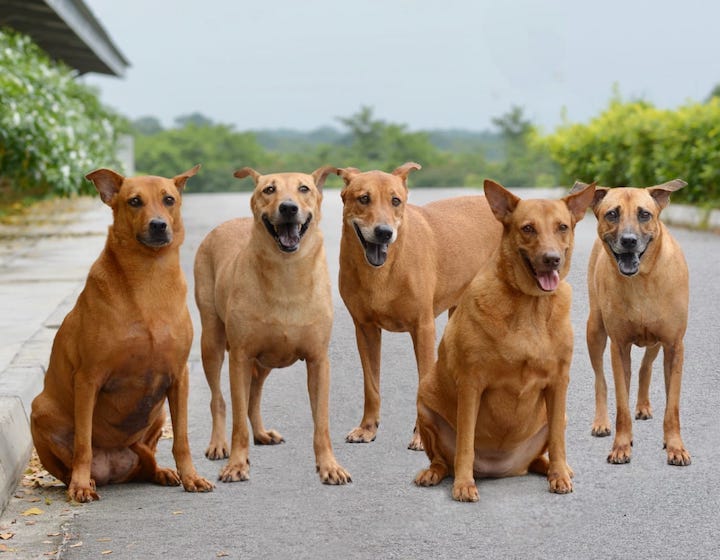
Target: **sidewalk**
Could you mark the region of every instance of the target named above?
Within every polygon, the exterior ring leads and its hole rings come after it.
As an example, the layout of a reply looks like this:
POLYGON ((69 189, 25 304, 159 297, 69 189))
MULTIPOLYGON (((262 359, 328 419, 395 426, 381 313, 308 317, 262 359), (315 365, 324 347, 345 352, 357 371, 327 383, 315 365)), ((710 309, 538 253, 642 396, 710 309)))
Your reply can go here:
POLYGON ((37 205, 28 213, 0 225, 0 512, 4 509, 28 460, 32 445, 28 421, 32 399, 40 392, 55 332, 73 304, 83 284, 89 267, 102 249, 112 212, 96 198, 50 201, 37 205))

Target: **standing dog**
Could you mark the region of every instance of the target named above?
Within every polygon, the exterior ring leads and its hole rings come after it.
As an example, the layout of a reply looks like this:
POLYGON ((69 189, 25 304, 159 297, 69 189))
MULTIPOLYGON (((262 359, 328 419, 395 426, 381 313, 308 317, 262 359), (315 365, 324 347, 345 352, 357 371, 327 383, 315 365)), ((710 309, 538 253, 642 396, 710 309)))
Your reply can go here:
POLYGON ((70 499, 83 503, 97 499, 96 486, 144 479, 163 485, 182 485, 188 491, 210 491, 213 485, 195 472, 189 448, 187 429, 188 372, 187 362, 192 340, 192 325, 186 302, 187 287, 179 262, 179 248, 185 237, 181 214, 181 194, 187 180, 197 172, 198 166, 171 179, 149 176, 126 178, 108 169, 99 169, 86 176, 94 183, 104 203, 112 208, 114 217, 104 250, 91 268, 85 286, 75 306, 65 318, 55 338, 42 392, 33 400, 31 416, 32 437, 40 459, 46 469, 67 485, 70 499), (173 452, 178 471, 158 467, 154 456, 165 420, 164 404, 167 397, 174 431, 173 452))
MULTIPOLYGON (((364 380, 364 413, 360 424, 346 436, 348 442, 369 442, 375 439, 380 419, 380 378, 381 330, 411 333, 420 380, 432 369, 435 359, 435 317, 456 305, 463 291, 497 244, 501 229, 483 196, 466 196, 434 202, 421 207, 408 204, 407 177, 410 171, 420 169, 420 165, 409 162, 389 173, 378 171, 361 172, 353 167, 337 170, 346 185, 341 193, 343 204, 343 226, 340 250, 339 292, 354 321, 364 380)), ((416 430, 408 447, 417 450, 424 448, 416 430)))
POLYGON ((250 418, 255 444, 277 444, 284 440, 278 432, 264 429, 260 411, 263 384, 271 369, 289 366, 298 360, 306 360, 309 395, 314 423, 314 448, 320 480, 328 484, 344 484, 351 481, 350 475, 336 461, 330 441, 328 411, 330 373, 328 351, 333 312, 330 285, 322 233, 319 228, 323 182, 335 168, 323 167, 310 174, 280 173, 265 175, 247 167, 234 173, 239 178, 251 176, 256 183, 251 202, 253 218, 238 218, 222 224, 209 233, 198 249, 195 264, 195 295, 202 322, 201 352, 204 369, 211 392, 212 433, 206 456, 211 459, 228 458, 228 448, 225 436, 225 404, 220 387, 220 376, 225 350, 229 350, 233 427, 229 460, 218 476, 224 482, 247 480, 249 476, 249 437, 246 417, 250 418))
POLYGON ((485 194, 494 214, 503 227, 503 236, 498 249, 468 287, 449 321, 441 341, 435 371, 421 380, 418 395, 418 426, 431 465, 416 476, 415 483, 421 486, 437 485, 446 475, 454 475, 453 498, 460 501, 478 501, 478 493, 474 477, 501 477, 525 474, 530 471, 546 474, 551 492, 567 493, 572 491, 572 471, 566 462, 565 439, 565 405, 573 347, 570 317, 571 287, 564 280, 568 272, 574 243, 574 228, 592 201, 594 185, 560 200, 521 200, 495 182, 485 180, 485 194))
POLYGON ((679 406, 684 350, 683 338, 686 330, 688 307, 688 270, 682 250, 660 219, 660 212, 667 206, 671 193, 685 186, 685 182, 677 179, 661 185, 647 188, 597 188, 592 207, 598 221, 598 238, 594 244, 589 263, 588 282, 590 309, 587 325, 587 343, 595 378, 596 411, 591 433, 596 436, 608 436, 610 432, 607 404, 607 390, 603 370, 603 356, 608 336, 611 342, 611 358, 617 406, 616 436, 607 462, 618 464, 629 462, 631 457, 632 427, 629 404, 629 388, 631 376, 631 348, 633 344, 646 347, 639 374, 639 390, 635 418, 647 419, 652 417, 649 390, 653 361, 663 346, 666 405, 664 424, 664 439, 668 463, 674 465, 688 465, 692 461, 680 435, 679 406))

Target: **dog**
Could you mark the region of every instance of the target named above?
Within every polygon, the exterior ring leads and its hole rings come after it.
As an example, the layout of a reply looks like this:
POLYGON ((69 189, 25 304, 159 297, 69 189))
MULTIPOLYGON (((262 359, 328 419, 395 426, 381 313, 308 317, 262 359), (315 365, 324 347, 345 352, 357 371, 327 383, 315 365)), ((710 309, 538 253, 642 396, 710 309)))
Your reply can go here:
POLYGON ((448 322, 440 344, 435 369, 420 381, 418 393, 418 427, 431 465, 416 476, 415 483, 420 486, 436 485, 448 475, 455 476, 451 495, 457 501, 478 501, 478 492, 474 477, 506 477, 535 472, 547 475, 550 492, 571 493, 573 473, 566 460, 565 437, 565 405, 573 347, 570 317, 571 287, 565 280, 569 270, 574 241, 574 228, 592 201, 594 185, 558 200, 521 200, 497 183, 486 179, 484 186, 486 197, 495 216, 503 227, 502 239, 496 251, 470 284, 448 322))
POLYGON ((685 186, 685 181, 677 179, 661 185, 645 188, 597 188, 592 207, 598 223, 598 235, 590 256, 588 272, 589 314, 587 322, 587 345, 595 377, 595 416, 592 426, 592 435, 605 437, 611 433, 607 404, 607 389, 603 369, 603 356, 609 336, 617 409, 615 439, 607 461, 614 464, 628 463, 631 459, 632 425, 629 404, 629 387, 631 376, 631 345, 646 347, 639 372, 639 388, 635 419, 652 419, 649 390, 653 362, 662 346, 664 358, 665 389, 667 398, 664 421, 664 440, 668 464, 682 466, 691 464, 691 457, 681 438, 679 415, 680 393, 684 353, 683 340, 687 324, 689 294, 687 265, 681 248, 660 219, 661 212, 667 206, 671 193, 685 186))
MULTIPOLYGON (((453 308, 481 265, 485 262, 500 238, 501 227, 494 218, 484 196, 466 196, 437 201, 421 206, 409 205, 407 179, 411 171, 421 169, 420 164, 408 162, 389 173, 374 171, 362 172, 352 167, 337 170, 345 184, 341 194, 343 205, 343 225, 340 249, 339 292, 354 322, 364 381, 364 411, 361 423, 346 436, 347 443, 367 443, 375 439, 380 420, 380 378, 381 330, 411 333, 420 380, 432 369, 435 361, 435 316, 453 308)), ((415 429, 408 449, 422 450, 422 440, 415 429)))
POLYGON ((334 167, 321 167, 310 175, 301 173, 276 173, 263 175, 246 166, 234 173, 237 178, 253 177, 255 188, 251 198, 252 218, 238 218, 224 223, 211 231, 198 248, 194 267, 196 300, 202 323, 201 351, 204 370, 211 392, 212 433, 206 456, 212 460, 230 457, 218 476, 224 483, 249 479, 249 438, 246 416, 250 419, 255 444, 278 444, 285 440, 276 430, 265 430, 260 412, 263 383, 272 369, 286 367, 301 359, 307 363, 308 387, 314 424, 314 448, 318 473, 323 483, 340 485, 350 482, 352 476, 336 461, 330 441, 328 410, 330 372, 328 352, 333 316, 332 296, 322 233, 318 226, 321 216, 322 187, 328 174, 335 171, 334 167), (229 352, 230 379, 233 421, 231 446, 229 453, 225 435, 225 404, 220 387, 220 374, 226 348, 229 352))
POLYGON ((181 195, 187 180, 196 174, 199 165, 171 179, 153 176, 125 177, 109 169, 98 169, 85 176, 94 184, 103 202, 112 208, 113 218, 104 249, 89 271, 86 283, 75 305, 61 325, 54 340, 42 392, 32 401, 31 432, 38 455, 46 470, 67 485, 70 500, 86 502, 99 499, 95 486, 132 481, 147 481, 170 486, 181 485, 189 492, 212 491, 213 484, 197 474, 192 462, 188 439, 188 360, 193 334, 186 298, 187 286, 180 266, 179 249, 185 235, 181 214, 181 195), (167 397, 174 431, 173 453, 178 471, 157 466, 155 453, 165 420, 164 404, 167 397))

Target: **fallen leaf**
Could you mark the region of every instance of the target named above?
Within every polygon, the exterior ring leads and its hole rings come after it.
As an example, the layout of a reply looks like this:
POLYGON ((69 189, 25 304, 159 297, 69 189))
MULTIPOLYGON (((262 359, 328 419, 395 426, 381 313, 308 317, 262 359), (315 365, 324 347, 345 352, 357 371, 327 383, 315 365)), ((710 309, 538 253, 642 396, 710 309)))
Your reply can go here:
POLYGON ((56 550, 52 551, 49 551, 45 553, 44 552, 44 556, 56 556, 58 551, 56 550))
POLYGON ((180 515, 185 513, 181 510, 176 510, 178 511, 174 511, 173 510, 172 515, 180 515))
POLYGON ((10 532, 6 532, 8 533, 4 533, 0 534, 0 539, 4 540, 8 540, 14 537, 14 533, 10 532))
POLYGON ((226 557, 230 555, 227 552, 221 551, 217 553, 216 552, 216 557, 226 557))
POLYGON ((79 547, 83 545, 83 543, 82 541, 78 541, 80 542, 69 545, 69 548, 74 548, 79 547))
POLYGON ((108 555, 113 553, 113 551, 111 550, 106 550, 99 553, 102 555, 108 555))
POLYGON ((45 500, 45 504, 49 506, 50 505, 52 504, 52 500, 48 497, 46 497, 45 500))
POLYGON ((111 542, 112 540, 111 538, 103 537, 104 538, 100 538, 96 539, 96 542, 111 542))
POLYGON ((53 533, 47 533, 48 538, 49 537, 53 537, 60 536, 61 533, 57 532, 53 533))
POLYGON ((32 507, 25 511, 21 514, 22 516, 39 515, 43 514, 45 512, 41 509, 36 507, 32 507))
POLYGON ((36 496, 32 496, 30 497, 25 499, 25 501, 31 503, 35 503, 41 501, 41 498, 40 498, 36 496))

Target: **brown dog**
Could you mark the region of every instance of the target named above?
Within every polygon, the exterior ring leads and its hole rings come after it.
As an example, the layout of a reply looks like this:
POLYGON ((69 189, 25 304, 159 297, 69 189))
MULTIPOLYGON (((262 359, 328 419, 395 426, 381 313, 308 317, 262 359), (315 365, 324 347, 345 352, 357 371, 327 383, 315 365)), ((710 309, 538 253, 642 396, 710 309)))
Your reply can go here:
MULTIPOLYGON (((380 419, 380 377, 381 329, 398 332, 410 332, 414 346, 419 378, 423 378, 432 368, 435 360, 435 317, 454 306, 465 288, 498 243, 501 229, 483 196, 467 196, 438 201, 420 207, 408 203, 407 177, 410 171, 420 169, 420 165, 409 162, 389 173, 378 171, 361 172, 353 167, 337 170, 346 184, 341 194, 344 206, 340 258, 339 291, 354 321, 364 380, 364 412, 360 425, 346 436, 348 442, 369 442, 375 439, 380 419)), ((416 430, 408 448, 420 450, 424 447, 416 430)))
POLYGON ((669 465, 688 465, 692 460, 680 436, 679 405, 684 350, 683 339, 686 330, 688 307, 688 271, 682 250, 661 221, 660 214, 669 202, 670 194, 687 184, 678 179, 662 185, 646 188, 597 188, 592 206, 598 221, 598 235, 589 260, 588 283, 590 310, 587 325, 587 344, 595 376, 596 413, 592 428, 592 435, 605 436, 611 434, 607 405, 607 390, 603 370, 603 356, 608 336, 611 342, 611 356, 617 408, 615 440, 607 460, 611 463, 626 463, 630 461, 632 440, 632 423, 629 406, 629 387, 631 376, 631 348, 633 344, 646 347, 639 374, 639 390, 635 418, 646 419, 653 417, 648 394, 653 363, 662 345, 664 356, 664 370, 667 401, 664 422, 664 439, 669 465))
POLYGON ((99 169, 86 176, 94 183, 103 201, 112 208, 114 219, 103 251, 91 268, 85 286, 76 303, 63 322, 55 338, 42 392, 32 402, 31 427, 35 447, 45 468, 68 486, 69 498, 82 503, 98 498, 95 487, 108 483, 145 480, 164 485, 182 485, 188 491, 210 491, 214 485, 196 473, 189 449, 187 427, 188 373, 187 362, 192 340, 192 325, 186 302, 186 283, 179 262, 179 248, 185 236, 181 216, 181 194, 187 180, 197 172, 198 166, 171 179, 149 176, 126 178, 108 169, 99 169), (157 466, 154 455, 165 419, 164 404, 167 397, 174 430, 173 452, 178 472, 157 466))
POLYGON ((233 419, 232 442, 228 462, 218 476, 224 483, 249 479, 249 437, 246 418, 250 416, 255 444, 277 444, 284 440, 278 432, 264 429, 260 411, 263 384, 271 369, 289 366, 298 360, 306 360, 309 393, 314 424, 314 447, 320 480, 328 484, 344 484, 351 481, 350 475, 336 461, 330 441, 328 411, 330 371, 328 353, 333 311, 323 237, 318 225, 321 216, 322 186, 333 167, 322 167, 310 175, 299 173, 280 173, 265 175, 247 167, 234 173, 237 178, 252 177, 256 185, 251 200, 253 218, 239 218, 222 224, 209 233, 198 249, 195 264, 196 300, 202 320, 202 361, 211 392, 212 436, 205 455, 211 459, 228 458, 228 448, 225 436, 225 404, 220 387, 220 375, 226 347, 229 351, 233 419))
POLYGON ((488 202, 504 231, 498 250, 472 281, 449 321, 441 341, 435 371, 421 380, 418 395, 418 425, 431 465, 416 476, 415 483, 422 486, 437 485, 445 476, 454 474, 453 498, 460 501, 478 501, 478 493, 474 477, 501 477, 525 474, 529 471, 547 474, 550 492, 567 493, 572 491, 572 471, 566 462, 565 439, 565 404, 573 348, 570 316, 571 288, 564 280, 568 272, 574 243, 574 226, 582 218, 593 197, 593 186, 557 201, 543 200, 521 200, 495 182, 485 180, 485 191, 488 202))

